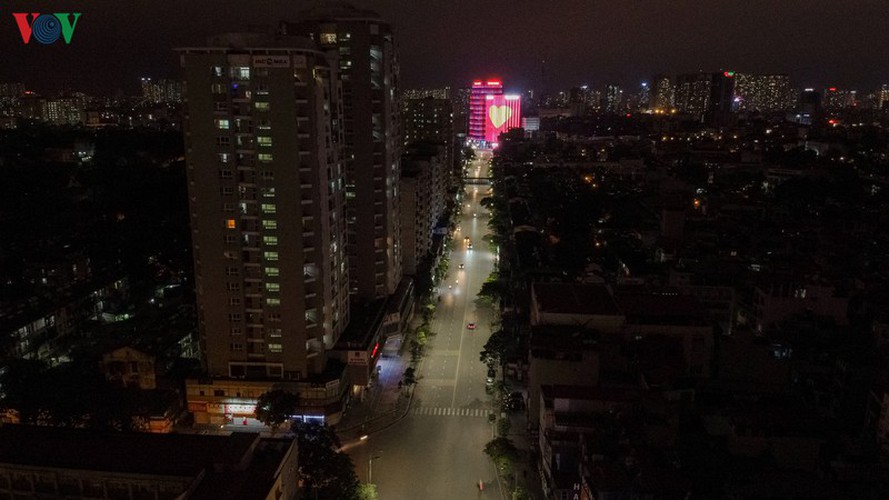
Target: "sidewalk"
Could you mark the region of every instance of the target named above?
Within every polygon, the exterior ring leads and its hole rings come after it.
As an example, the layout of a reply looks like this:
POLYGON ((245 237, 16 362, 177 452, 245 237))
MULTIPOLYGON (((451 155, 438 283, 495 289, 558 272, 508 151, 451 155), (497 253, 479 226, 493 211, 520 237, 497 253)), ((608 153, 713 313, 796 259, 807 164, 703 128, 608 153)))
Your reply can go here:
MULTIPOLYGON (((403 389, 399 387, 404 371, 410 364, 410 352, 402 345, 395 349, 384 347, 384 352, 377 364, 379 371, 371 387, 367 389, 364 400, 352 400, 341 421, 334 427, 341 440, 352 440, 384 430, 400 420, 409 412, 414 389, 403 389)), ((387 345, 394 340, 389 338, 387 345)))
MULTIPOLYGON (((510 430, 507 436, 514 444, 519 452, 519 457, 514 464, 514 478, 511 480, 501 477, 505 490, 511 493, 517 485, 523 487, 530 499, 537 500, 545 499, 540 481, 539 473, 531 450, 535 448, 531 442, 528 430, 528 424, 527 407, 518 412, 507 413, 507 417, 510 421, 510 430)), ((527 393, 527 388, 513 379, 508 382, 509 392, 520 391, 527 393)), ((497 412, 499 419, 500 415, 499 408, 497 412)))

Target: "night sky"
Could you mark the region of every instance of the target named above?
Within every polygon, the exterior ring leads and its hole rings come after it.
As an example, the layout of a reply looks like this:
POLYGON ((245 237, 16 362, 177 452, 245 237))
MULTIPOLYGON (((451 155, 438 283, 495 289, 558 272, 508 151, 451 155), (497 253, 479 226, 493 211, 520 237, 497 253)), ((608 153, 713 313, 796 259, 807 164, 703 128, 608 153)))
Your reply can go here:
MULTIPOLYGON (((395 25, 402 69, 402 87, 461 85, 475 77, 496 76, 504 78, 510 91, 538 84, 543 57, 550 86, 559 88, 587 83, 598 86, 613 82, 634 86, 659 72, 670 73, 725 69, 740 71, 789 73, 795 85, 820 87, 830 85, 867 90, 889 81, 889 0, 380 0, 353 2, 356 6, 375 9, 395 25)), ((295 19, 295 13, 312 2, 288 0, 85 0, 27 1, 0 1, 0 81, 22 81, 41 91, 69 88, 104 94, 118 88, 134 93, 139 76, 178 77, 178 68, 172 47, 202 45, 209 34, 243 29, 246 24, 276 24, 279 19, 295 19), (23 44, 11 12, 83 12, 70 45, 23 44)))

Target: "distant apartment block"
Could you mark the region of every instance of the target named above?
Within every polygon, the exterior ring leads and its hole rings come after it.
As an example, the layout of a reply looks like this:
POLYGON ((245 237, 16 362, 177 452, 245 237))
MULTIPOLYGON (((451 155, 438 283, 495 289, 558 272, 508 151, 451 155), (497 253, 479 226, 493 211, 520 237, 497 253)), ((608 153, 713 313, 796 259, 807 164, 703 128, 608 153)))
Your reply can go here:
POLYGON ((445 211, 445 195, 448 182, 447 147, 443 144, 432 142, 419 142, 408 146, 402 158, 401 191, 401 222, 404 253, 404 271, 406 275, 416 275, 419 266, 431 250, 433 234, 445 211))

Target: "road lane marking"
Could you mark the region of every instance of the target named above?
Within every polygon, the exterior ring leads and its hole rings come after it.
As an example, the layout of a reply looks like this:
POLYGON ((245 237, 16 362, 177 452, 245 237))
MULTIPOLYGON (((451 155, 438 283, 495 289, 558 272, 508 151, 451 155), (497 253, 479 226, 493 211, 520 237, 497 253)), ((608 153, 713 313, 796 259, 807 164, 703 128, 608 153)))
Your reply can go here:
POLYGON ((487 417, 488 413, 486 410, 480 409, 464 408, 442 407, 417 407, 412 410, 412 415, 425 416, 465 417, 478 418, 487 417))

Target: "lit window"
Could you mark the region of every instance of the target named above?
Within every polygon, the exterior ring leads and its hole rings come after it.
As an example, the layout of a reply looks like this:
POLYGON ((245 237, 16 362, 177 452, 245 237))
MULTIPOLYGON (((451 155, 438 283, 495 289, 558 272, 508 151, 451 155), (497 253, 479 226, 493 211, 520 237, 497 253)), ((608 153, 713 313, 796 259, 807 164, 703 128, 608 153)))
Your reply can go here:
POLYGON ((220 163, 227 163, 231 160, 231 155, 228 153, 218 153, 218 159, 220 163))
POLYGON ((256 102, 254 103, 256 111, 268 111, 270 107, 268 102, 256 102))
POLYGON ((257 126, 258 130, 271 130, 271 124, 269 120, 259 120, 257 126))
POLYGON ((217 119, 216 121, 215 119, 216 125, 216 127, 221 130, 227 130, 230 128, 230 124, 228 119, 217 119))
POLYGON ((274 198, 275 196, 275 189, 276 188, 273 187, 269 188, 263 188, 262 191, 262 196, 265 198, 274 198))
POLYGON ((337 40, 337 37, 336 33, 320 33, 320 40, 322 44, 336 44, 337 40))
POLYGON ((282 344, 274 343, 271 343, 267 344, 268 351, 272 353, 278 353, 282 352, 282 344))
POLYGON ((271 277, 275 277, 279 276, 279 268, 275 267, 265 267, 264 270, 266 275, 271 277))
POLYGON ((278 252, 274 251, 267 251, 263 253, 265 260, 270 261, 277 261, 278 259, 278 252))
POLYGON ((277 229, 277 221, 275 220, 263 220, 262 223, 264 229, 268 229, 272 230, 277 229))
POLYGON ((262 204, 261 207, 263 213, 270 214, 276 213, 276 205, 274 204, 262 204))
POLYGON ((233 79, 246 80, 250 79, 250 67, 231 67, 231 76, 233 79))
POLYGON ((267 297, 265 300, 266 304, 272 306, 276 306, 280 305, 280 299, 275 297, 267 297))
POLYGON ((263 243, 266 245, 270 246, 274 246, 278 244, 278 238, 275 236, 263 236, 263 243))
POLYGON ((270 153, 259 153, 257 157, 260 162, 269 162, 273 161, 273 155, 270 153))
POLYGON ((267 136, 257 136, 257 143, 261 146, 272 146, 272 138, 267 136))
POLYGON ((266 290, 270 292, 276 292, 280 291, 280 283, 268 282, 265 285, 266 290))
POLYGON ((214 66, 212 69, 211 76, 216 77, 222 77, 224 73, 223 67, 219 66, 214 66))
POLYGON ((234 219, 227 219, 226 223, 226 227, 229 229, 236 229, 236 220, 234 219))

